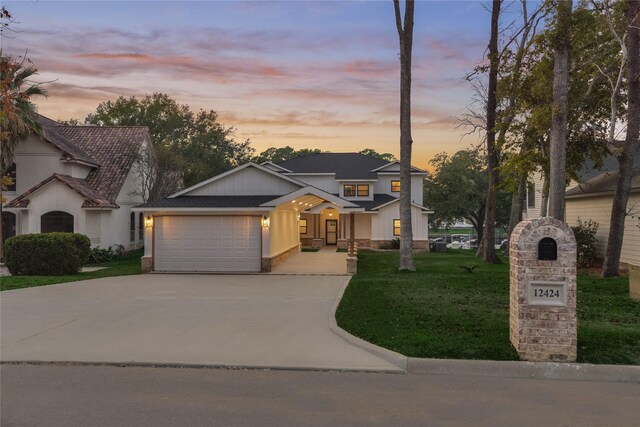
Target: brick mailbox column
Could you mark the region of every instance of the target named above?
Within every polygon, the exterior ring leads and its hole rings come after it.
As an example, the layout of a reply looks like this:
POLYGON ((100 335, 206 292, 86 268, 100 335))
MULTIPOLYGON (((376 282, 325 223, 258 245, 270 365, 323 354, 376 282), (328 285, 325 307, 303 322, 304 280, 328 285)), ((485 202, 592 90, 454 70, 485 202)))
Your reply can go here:
POLYGON ((549 217, 524 220, 516 226, 510 239, 510 340, 522 359, 530 361, 560 361, 571 362, 576 360, 577 344, 576 289, 576 242, 571 228, 563 222, 549 217))

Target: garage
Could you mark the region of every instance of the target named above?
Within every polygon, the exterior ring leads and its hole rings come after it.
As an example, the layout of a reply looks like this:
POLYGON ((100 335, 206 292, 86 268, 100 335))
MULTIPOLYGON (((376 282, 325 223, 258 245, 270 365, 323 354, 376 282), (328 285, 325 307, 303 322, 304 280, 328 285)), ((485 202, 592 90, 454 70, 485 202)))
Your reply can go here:
POLYGON ((259 272, 261 268, 261 225, 259 216, 156 216, 154 230, 154 270, 166 272, 259 272))

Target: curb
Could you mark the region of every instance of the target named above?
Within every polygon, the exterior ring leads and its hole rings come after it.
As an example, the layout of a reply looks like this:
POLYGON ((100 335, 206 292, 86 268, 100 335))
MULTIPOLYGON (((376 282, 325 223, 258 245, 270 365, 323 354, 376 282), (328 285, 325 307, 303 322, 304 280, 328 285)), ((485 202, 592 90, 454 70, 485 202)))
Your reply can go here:
POLYGON ((323 372, 375 373, 382 374, 398 374, 399 370, 388 369, 360 368, 320 367, 309 366, 263 365, 238 365, 216 364, 187 363, 173 362, 144 362, 128 361, 116 362, 102 361, 98 362, 84 361, 50 361, 28 360, 5 360, 0 362, 0 366, 24 365, 37 366, 93 366, 116 367, 124 368, 131 367, 160 368, 189 369, 234 370, 286 371, 323 372))
POLYGON ((621 382, 640 383, 640 366, 618 365, 602 365, 571 363, 537 362, 503 361, 487 361, 465 360, 408 358, 408 373, 422 375, 458 375, 517 378, 608 382, 621 382))
POLYGON ((349 277, 346 281, 334 303, 329 320, 329 328, 337 335, 349 343, 366 351, 398 367, 399 371, 403 372, 407 372, 409 358, 403 355, 375 345, 362 339, 352 335, 338 326, 335 316, 338 306, 350 281, 351 277, 349 277))

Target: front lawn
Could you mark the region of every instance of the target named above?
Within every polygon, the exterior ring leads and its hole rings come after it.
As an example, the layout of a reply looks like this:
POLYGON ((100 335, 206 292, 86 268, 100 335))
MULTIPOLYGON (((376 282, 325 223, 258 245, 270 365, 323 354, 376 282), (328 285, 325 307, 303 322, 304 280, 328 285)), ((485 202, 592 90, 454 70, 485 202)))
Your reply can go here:
MULTIPOLYGON (((450 251, 446 253, 420 253, 415 255, 416 272, 398 272, 398 252, 359 251, 358 274, 353 277, 337 310, 336 317, 339 325, 351 333, 373 343, 412 357, 502 360, 518 360, 518 355, 509 343, 509 264, 485 265, 469 251, 450 251), (476 266, 471 274, 466 267, 476 266)), ((640 365, 640 303, 628 297, 628 278, 614 278, 606 279, 580 274, 578 278, 578 362, 640 365)))
POLYGON ((123 256, 117 256, 111 261, 106 263, 91 265, 92 266, 106 267, 106 268, 90 272, 79 273, 74 275, 52 276, 6 276, 0 277, 0 291, 62 283, 106 277, 140 274, 140 259, 143 254, 141 250, 129 253, 123 256))

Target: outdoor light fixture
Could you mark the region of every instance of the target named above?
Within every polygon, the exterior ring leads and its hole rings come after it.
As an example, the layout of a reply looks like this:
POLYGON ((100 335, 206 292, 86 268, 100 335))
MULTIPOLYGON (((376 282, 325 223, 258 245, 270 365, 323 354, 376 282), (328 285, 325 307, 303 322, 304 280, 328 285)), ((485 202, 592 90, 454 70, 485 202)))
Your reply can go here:
POLYGON ((153 220, 151 216, 147 216, 145 219, 145 224, 147 227, 151 227, 153 223, 153 220))
POLYGON ((262 221, 262 226, 265 227, 269 227, 269 217, 265 216, 263 216, 262 221))

